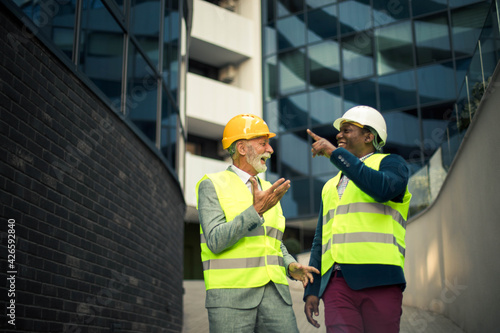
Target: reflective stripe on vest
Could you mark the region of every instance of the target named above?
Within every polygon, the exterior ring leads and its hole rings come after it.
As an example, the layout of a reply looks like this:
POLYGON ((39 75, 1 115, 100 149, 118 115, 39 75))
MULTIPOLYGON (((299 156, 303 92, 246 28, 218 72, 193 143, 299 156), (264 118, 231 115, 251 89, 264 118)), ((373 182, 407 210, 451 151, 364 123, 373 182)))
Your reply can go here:
MULTIPOLYGON (((281 244, 285 227, 285 220, 279 203, 262 215, 265 223, 250 232, 235 244, 221 252, 216 254, 209 250, 201 225, 200 229, 201 255, 202 259, 206 289, 235 288, 250 288, 262 286, 271 281, 276 283, 288 285, 281 244)), ((253 204, 253 196, 246 186, 234 172, 227 170, 214 174, 205 175, 198 183, 196 192, 198 196, 198 185, 207 178, 211 180, 216 191, 218 200, 224 213, 226 222, 232 221, 236 217, 253 204)), ((263 190, 272 186, 269 182, 259 179, 263 190)))
POLYGON ((394 221, 398 222, 402 227, 406 229, 406 225, 407 221, 403 217, 400 212, 393 208, 382 203, 374 202, 368 203, 355 203, 340 205, 335 209, 329 210, 327 214, 323 218, 323 226, 334 216, 336 211, 337 215, 343 214, 354 213, 378 213, 386 215, 390 215, 394 221))
POLYGON ((392 244, 398 247, 399 252, 401 253, 404 258, 405 254, 405 248, 398 244, 397 239, 391 234, 378 233, 370 232, 357 232, 359 233, 354 233, 336 234, 329 240, 327 244, 322 246, 322 255, 331 249, 332 242, 336 244, 349 243, 368 242, 388 244, 392 244))
MULTIPOLYGON (((216 259, 208 260, 203 262, 203 270, 214 269, 220 269, 243 268, 248 268, 261 267, 266 266, 266 257, 254 257, 252 258, 246 258, 224 259, 216 259)), ((283 257, 277 256, 267 256, 267 264, 272 265, 284 266, 284 261, 283 257)))
MULTIPOLYGON (((405 248, 405 236, 406 222, 411 196, 407 189, 402 203, 390 202, 379 203, 359 189, 353 181, 349 181, 341 200, 338 196, 337 188, 341 175, 341 171, 336 176, 326 183, 322 191, 323 210, 322 265, 322 275, 332 267, 335 262, 355 264, 380 264, 404 266, 405 248)), ((374 154, 364 161, 365 165, 375 170, 379 169, 380 163, 386 155, 382 154, 374 154)))
MULTIPOLYGON (((246 235, 246 237, 259 236, 264 236, 267 232, 267 236, 270 237, 274 238, 281 242, 283 237, 283 232, 275 228, 268 226, 266 228, 266 233, 264 233, 264 229, 262 228, 257 228, 253 230, 246 235)), ((202 232, 200 235, 200 243, 206 243, 205 235, 202 232)))

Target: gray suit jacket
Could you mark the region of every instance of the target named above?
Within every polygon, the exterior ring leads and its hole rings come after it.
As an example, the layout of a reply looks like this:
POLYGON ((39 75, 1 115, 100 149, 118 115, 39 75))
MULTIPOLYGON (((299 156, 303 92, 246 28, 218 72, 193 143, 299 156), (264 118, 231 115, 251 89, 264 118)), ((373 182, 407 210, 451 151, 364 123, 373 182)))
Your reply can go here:
MULTIPOLYGON (((218 253, 233 245, 255 228, 261 226, 263 222, 252 205, 245 210, 231 221, 226 222, 225 216, 218 200, 214 185, 208 178, 200 183, 198 191, 198 209, 201 226, 208 246, 213 253, 218 253)), ((256 288, 230 289, 213 289, 207 290, 205 307, 228 307, 242 309, 247 309, 256 307, 261 301, 264 293, 264 286, 256 288)), ((291 305, 292 301, 288 285, 279 284, 275 284, 278 291, 286 303, 291 305)), ((282 243, 281 248, 283 253, 286 270, 288 273, 288 265, 296 260, 288 253, 288 251, 282 243)))

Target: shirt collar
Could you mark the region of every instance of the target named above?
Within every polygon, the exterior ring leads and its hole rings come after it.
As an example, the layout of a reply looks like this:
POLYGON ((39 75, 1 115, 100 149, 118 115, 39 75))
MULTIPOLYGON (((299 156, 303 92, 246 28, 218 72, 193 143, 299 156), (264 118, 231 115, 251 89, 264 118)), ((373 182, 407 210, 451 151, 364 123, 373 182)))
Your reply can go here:
POLYGON ((360 158, 360 161, 364 161, 365 160, 369 157, 375 153, 373 152, 370 153, 360 158))
POLYGON ((244 184, 247 184, 248 181, 251 176, 251 175, 244 171, 240 169, 233 165, 230 165, 229 168, 242 180, 244 184))

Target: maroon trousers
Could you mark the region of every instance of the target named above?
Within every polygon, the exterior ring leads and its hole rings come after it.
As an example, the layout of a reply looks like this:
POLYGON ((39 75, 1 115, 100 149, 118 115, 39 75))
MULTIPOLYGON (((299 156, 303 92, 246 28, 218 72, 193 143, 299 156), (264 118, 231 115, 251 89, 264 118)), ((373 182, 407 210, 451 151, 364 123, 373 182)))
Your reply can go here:
POLYGON ((375 287, 359 290, 353 290, 349 288, 343 277, 338 277, 336 271, 322 297, 325 308, 325 323, 328 333, 395 333, 399 332, 402 309, 402 289, 398 286, 385 286, 375 287))

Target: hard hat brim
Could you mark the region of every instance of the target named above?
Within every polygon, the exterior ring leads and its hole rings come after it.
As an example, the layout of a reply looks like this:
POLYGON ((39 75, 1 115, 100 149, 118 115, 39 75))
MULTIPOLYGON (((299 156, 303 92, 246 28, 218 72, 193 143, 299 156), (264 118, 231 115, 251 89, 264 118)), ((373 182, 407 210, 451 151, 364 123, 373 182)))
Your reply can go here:
POLYGON ((276 136, 276 134, 271 132, 264 132, 262 133, 254 133, 244 136, 239 135, 228 138, 225 138, 221 141, 223 141, 223 149, 226 149, 230 147, 233 142, 240 140, 249 140, 265 136, 265 137, 270 138, 272 138, 276 136))

